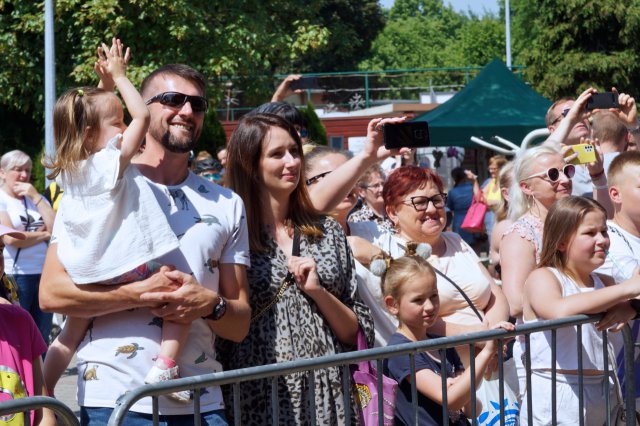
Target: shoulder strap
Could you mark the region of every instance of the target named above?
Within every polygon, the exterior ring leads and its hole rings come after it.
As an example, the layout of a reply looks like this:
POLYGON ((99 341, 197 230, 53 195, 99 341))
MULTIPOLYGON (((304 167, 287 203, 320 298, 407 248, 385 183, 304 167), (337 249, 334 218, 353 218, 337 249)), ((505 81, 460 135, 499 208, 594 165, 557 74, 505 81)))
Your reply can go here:
POLYGON ((433 268, 437 274, 444 278, 456 288, 460 293, 474 312, 480 320, 482 323, 483 319, 483 318, 479 311, 475 306, 471 300, 462 289, 460 286, 459 286, 451 279, 446 275, 437 269, 433 268))

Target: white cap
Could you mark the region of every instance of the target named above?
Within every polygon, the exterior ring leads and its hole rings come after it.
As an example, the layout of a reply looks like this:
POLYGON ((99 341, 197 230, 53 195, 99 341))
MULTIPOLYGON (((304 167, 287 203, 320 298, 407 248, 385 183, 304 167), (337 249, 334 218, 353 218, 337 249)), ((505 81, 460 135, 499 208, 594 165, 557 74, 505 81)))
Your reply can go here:
POLYGON ((8 235, 15 238, 22 240, 26 238, 26 236, 21 232, 9 227, 0 224, 0 238, 4 235, 8 235))

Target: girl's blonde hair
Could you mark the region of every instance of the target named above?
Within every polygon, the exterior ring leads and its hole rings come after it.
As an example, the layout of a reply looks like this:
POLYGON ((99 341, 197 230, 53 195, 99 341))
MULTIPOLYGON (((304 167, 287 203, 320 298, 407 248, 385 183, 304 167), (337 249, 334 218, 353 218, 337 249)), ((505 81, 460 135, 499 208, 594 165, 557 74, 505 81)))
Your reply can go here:
POLYGON ((110 92, 94 87, 81 87, 68 90, 59 97, 54 108, 53 119, 54 137, 56 150, 54 159, 48 158, 43 159, 43 165, 52 171, 46 177, 53 179, 64 171, 72 174, 78 171, 79 162, 87 158, 91 153, 90 146, 85 145, 85 140, 93 140, 99 132, 100 116, 100 106, 99 97, 110 92))
POLYGON ((416 276, 430 277, 433 281, 433 285, 436 286, 437 280, 436 274, 432 266, 422 257, 418 255, 409 255, 388 261, 389 265, 381 280, 381 284, 383 297, 390 296, 395 300, 399 300, 402 294, 403 285, 410 280, 415 279, 416 276))
POLYGON ((600 211, 606 219, 606 211, 599 203, 594 200, 585 197, 575 196, 572 196, 558 200, 554 203, 549 210, 545 220, 541 254, 541 258, 538 267, 551 267, 556 268, 565 273, 566 269, 567 260, 565 252, 560 250, 560 246, 567 243, 575 233, 587 214, 596 211, 600 211))

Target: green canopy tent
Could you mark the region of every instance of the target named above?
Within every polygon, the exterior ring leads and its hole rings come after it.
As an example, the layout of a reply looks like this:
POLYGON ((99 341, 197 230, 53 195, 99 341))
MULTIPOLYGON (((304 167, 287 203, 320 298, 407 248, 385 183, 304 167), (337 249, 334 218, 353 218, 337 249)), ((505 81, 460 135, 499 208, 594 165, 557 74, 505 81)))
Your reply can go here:
POLYGON ((417 117, 412 121, 428 121, 431 146, 479 147, 469 139, 472 135, 488 141, 494 136, 498 136, 520 145, 521 141, 530 131, 545 127, 544 116, 551 102, 533 90, 507 68, 501 60, 494 59, 462 90, 448 101, 429 112, 417 117))

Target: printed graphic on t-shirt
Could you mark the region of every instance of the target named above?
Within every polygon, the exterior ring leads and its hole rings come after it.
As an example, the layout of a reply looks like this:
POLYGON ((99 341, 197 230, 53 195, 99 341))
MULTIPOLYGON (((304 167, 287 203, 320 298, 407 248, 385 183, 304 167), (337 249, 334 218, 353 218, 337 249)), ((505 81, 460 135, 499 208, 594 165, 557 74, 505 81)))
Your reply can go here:
MULTIPOLYGON (((5 366, 0 366, 0 403, 6 401, 27 397, 26 387, 18 373, 9 367, 5 366)), ((0 425, 4 425, 21 426, 25 424, 24 413, 17 413, 0 416, 0 425)))

